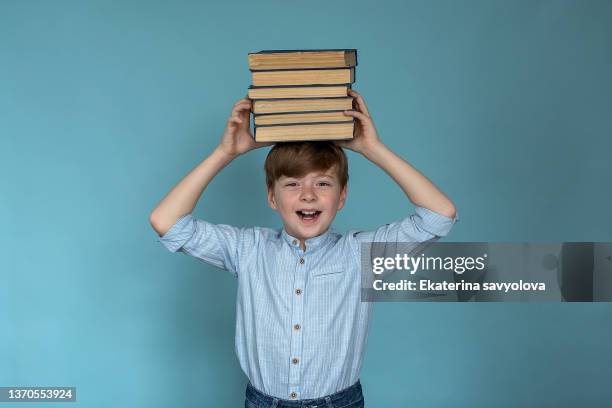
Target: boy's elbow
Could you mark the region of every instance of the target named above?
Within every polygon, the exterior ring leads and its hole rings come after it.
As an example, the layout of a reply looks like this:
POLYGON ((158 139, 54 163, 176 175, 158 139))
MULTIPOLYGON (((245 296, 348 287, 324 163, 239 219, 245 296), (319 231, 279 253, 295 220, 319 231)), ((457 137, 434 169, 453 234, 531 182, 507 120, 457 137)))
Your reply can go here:
POLYGON ((149 218, 149 222, 152 227, 157 233, 160 237, 164 235, 166 235, 165 234, 169 228, 167 228, 154 210, 150 215, 149 218))
POLYGON ((457 213, 456 206, 455 208, 454 204, 451 203, 438 213, 452 219, 454 219, 456 217, 457 213))

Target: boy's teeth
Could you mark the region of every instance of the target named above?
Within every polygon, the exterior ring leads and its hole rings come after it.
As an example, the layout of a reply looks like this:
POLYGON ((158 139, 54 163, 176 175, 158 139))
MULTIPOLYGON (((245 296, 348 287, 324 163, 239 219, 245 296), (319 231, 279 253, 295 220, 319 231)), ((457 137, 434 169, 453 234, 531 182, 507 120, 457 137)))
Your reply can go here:
POLYGON ((297 212, 298 214, 301 218, 310 220, 315 218, 321 212, 317 210, 311 211, 298 210, 297 212))

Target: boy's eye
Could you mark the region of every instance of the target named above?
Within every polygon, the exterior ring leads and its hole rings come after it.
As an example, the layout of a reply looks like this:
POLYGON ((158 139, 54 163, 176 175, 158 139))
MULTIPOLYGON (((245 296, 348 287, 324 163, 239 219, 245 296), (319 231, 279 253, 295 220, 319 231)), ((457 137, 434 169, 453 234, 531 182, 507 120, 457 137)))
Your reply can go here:
POLYGON ((327 182, 319 182, 319 185, 322 186, 330 186, 331 184, 327 182))
POLYGON ((286 183, 285 186, 289 187, 293 187, 297 185, 297 183, 293 182, 288 182, 290 183, 286 183))

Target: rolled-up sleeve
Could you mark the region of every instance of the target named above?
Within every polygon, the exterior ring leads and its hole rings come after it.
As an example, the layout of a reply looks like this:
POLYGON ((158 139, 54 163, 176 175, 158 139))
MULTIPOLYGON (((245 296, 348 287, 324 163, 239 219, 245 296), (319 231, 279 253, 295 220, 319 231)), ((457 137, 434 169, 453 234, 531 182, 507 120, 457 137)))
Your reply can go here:
POLYGON ((458 214, 453 218, 448 217, 423 207, 419 207, 417 206, 414 214, 404 221, 410 220, 406 224, 408 223, 407 232, 414 231, 418 231, 418 234, 426 233, 432 235, 425 239, 428 239, 432 236, 443 237, 449 233, 455 223, 459 221, 458 214))
POLYGON ((413 214, 403 219, 393 223, 387 224, 371 231, 360 231, 354 233, 354 237, 363 242, 367 241, 374 242, 423 242, 445 236, 449 233, 453 226, 459 219, 458 214, 453 218, 448 217, 423 207, 417 206, 413 214))
POLYGON ((353 231, 351 235, 355 241, 355 255, 361 258, 363 250, 369 251, 368 258, 381 257, 393 257, 401 253, 411 256, 424 250, 450 232, 453 226, 459 219, 457 214, 454 218, 447 217, 426 208, 417 206, 413 214, 396 222, 384 225, 374 230, 368 231, 353 231))
POLYGON ((190 213, 179 218, 176 222, 162 237, 157 238, 170 252, 182 252, 214 266, 229 271, 236 277, 239 269, 239 250, 238 246, 245 229, 222 224, 213 224, 196 218, 190 213))

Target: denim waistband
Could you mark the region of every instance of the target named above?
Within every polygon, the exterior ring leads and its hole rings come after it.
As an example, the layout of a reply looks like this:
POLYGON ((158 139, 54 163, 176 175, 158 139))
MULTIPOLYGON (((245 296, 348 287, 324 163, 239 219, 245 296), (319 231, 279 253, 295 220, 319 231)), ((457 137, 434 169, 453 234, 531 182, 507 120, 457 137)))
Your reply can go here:
POLYGON ((265 394, 253 387, 250 382, 247 384, 246 393, 246 399, 254 404, 258 407, 267 408, 325 408, 342 407, 363 399, 362 388, 359 379, 357 382, 351 386, 328 396, 313 399, 291 400, 277 398, 265 394))

